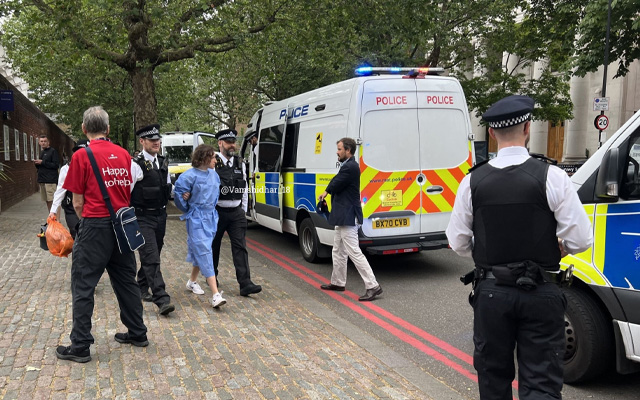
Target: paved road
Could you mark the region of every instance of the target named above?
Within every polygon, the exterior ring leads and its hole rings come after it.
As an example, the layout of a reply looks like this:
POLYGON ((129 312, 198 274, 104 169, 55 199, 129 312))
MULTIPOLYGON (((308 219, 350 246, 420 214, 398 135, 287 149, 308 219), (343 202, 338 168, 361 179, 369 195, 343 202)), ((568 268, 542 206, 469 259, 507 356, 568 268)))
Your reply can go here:
POLYGON ((144 320, 149 330, 150 346, 139 348, 114 342, 113 335, 124 330, 107 274, 97 286, 95 311, 92 320, 95 343, 91 350, 92 362, 81 364, 56 359, 54 349, 59 344, 68 344, 71 326, 70 259, 55 257, 39 248, 36 234, 47 211, 37 194, 0 214, 0 399, 199 399, 462 399, 458 393, 414 365, 410 360, 310 296, 279 274, 280 267, 265 256, 253 251, 250 261, 255 282, 263 285, 263 293, 249 297, 240 297, 232 266, 227 239, 223 243, 220 280, 229 304, 215 311, 208 302, 210 295, 197 296, 183 288, 191 267, 184 261, 186 234, 183 222, 171 218, 162 259, 165 282, 177 310, 168 317, 159 316, 154 305, 144 302, 144 320))
MULTIPOLYGON (((473 399, 477 398, 477 385, 471 357, 473 351, 472 338, 472 311, 466 299, 470 289, 459 282, 458 277, 472 268, 472 261, 459 257, 449 249, 409 255, 370 258, 375 273, 384 290, 383 296, 372 304, 356 308, 344 300, 364 293, 364 286, 354 267, 349 268, 347 290, 353 293, 330 296, 316 287, 329 279, 331 271, 330 261, 316 265, 307 263, 299 253, 296 237, 287 234, 283 235, 258 226, 249 230, 249 241, 255 262, 263 262, 270 268, 275 267, 279 274, 293 286, 298 287, 311 298, 323 303, 336 315, 359 327, 368 334, 414 362, 422 371, 439 379, 465 397, 473 399), (262 261, 259 256, 268 257, 262 261)), ((565 386, 562 397, 569 400, 596 399, 635 400, 640 390, 640 374, 620 375, 614 372, 581 386, 565 386)))

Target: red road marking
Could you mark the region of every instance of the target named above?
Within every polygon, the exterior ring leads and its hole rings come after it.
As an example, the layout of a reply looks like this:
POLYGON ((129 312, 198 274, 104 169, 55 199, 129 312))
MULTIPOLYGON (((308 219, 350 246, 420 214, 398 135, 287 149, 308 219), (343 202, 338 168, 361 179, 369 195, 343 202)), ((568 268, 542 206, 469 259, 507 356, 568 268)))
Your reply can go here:
MULTIPOLYGON (((344 296, 332 291, 326 291, 325 293, 342 304, 376 324, 401 340, 444 364, 477 383, 479 378, 474 373, 469 371, 459 364, 395 327, 387 322, 368 312, 357 305, 346 300, 344 296)), ((329 283, 329 280, 286 256, 247 237, 248 246, 315 288, 320 283, 329 283)), ((367 307, 400 326, 435 345, 451 355, 473 366, 473 357, 440 339, 370 302, 358 302, 357 304, 367 307)), ((359 296, 347 290, 343 294, 356 302, 359 296)), ((514 380, 512 384, 513 389, 518 389, 518 381, 514 380)))
MULTIPOLYGON (((461 365, 416 339, 350 301, 336 292, 327 291, 325 293, 347 307, 354 311, 391 333, 398 338, 460 373, 475 382, 477 382, 477 376, 461 365)), ((251 239, 247 238, 250 247, 256 251, 309 284, 313 286, 318 286, 318 281, 328 283, 328 280, 276 251, 265 246, 251 239), (314 279, 297 270, 296 267, 314 277, 314 279), (285 261, 293 265, 289 265, 284 262, 285 261)), ((423 331, 420 336, 442 348, 450 354, 461 359, 467 363, 472 358, 463 352, 423 331)), ((382 310, 385 317, 391 316, 395 322, 402 321, 401 326, 412 331, 421 331, 420 329, 401 319, 370 303, 364 304, 375 311, 382 310), (413 329, 407 328, 408 326, 413 327, 413 329)), ((345 294, 356 301, 358 296, 354 293, 347 291, 346 290, 345 294)))

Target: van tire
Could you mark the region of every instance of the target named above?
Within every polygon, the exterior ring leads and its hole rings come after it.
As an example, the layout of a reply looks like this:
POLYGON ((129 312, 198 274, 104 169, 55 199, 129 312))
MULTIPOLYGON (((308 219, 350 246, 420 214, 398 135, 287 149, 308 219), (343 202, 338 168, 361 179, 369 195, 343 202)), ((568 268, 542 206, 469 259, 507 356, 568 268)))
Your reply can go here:
POLYGON ((310 218, 306 218, 301 222, 298 234, 299 244, 300 250, 305 260, 312 263, 317 263, 320 259, 318 254, 318 250, 321 244, 320 243, 315 226, 310 218))
POLYGON ((574 287, 562 288, 567 301, 567 308, 565 314, 565 334, 566 342, 564 362, 564 383, 580 383, 600 375, 612 366, 615 354, 613 346, 614 340, 611 320, 605 314, 598 303, 588 294, 574 287))

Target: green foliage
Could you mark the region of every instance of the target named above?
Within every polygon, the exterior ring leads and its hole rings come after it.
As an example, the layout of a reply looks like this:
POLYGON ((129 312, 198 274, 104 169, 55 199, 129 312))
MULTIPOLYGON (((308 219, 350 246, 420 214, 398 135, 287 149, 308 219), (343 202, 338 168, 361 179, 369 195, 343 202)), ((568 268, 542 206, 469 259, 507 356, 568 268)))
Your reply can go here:
MULTIPOLYGON (((141 126, 166 119, 191 115, 190 110, 168 108, 169 116, 157 114, 154 69, 164 65, 190 59, 199 53, 216 53, 228 51, 244 41, 246 36, 264 29, 287 0, 201 0, 179 1, 151 0, 145 2, 104 0, 88 1, 51 0, 5 1, 0 4, 0 12, 11 16, 3 25, 4 33, 0 39, 14 67, 21 72, 32 88, 38 102, 45 110, 59 115, 61 119, 77 128, 77 110, 96 102, 103 104, 112 117, 112 132, 122 132, 123 141, 134 126, 141 126), (56 72, 47 76, 47 70, 56 72)), ((175 75, 184 65, 159 70, 155 79, 177 79, 161 86, 168 96, 177 99, 176 93, 187 93, 189 80, 175 75)), ((180 107, 186 103, 181 101, 174 104, 180 107)))
MULTIPOLYGON (((629 65, 640 57, 640 0, 616 0, 612 2, 611 18, 609 62, 618 61, 618 68, 614 77, 625 76, 629 71, 629 65)), ((603 63, 604 59, 608 0, 596 0, 588 3, 585 9, 585 13, 579 27, 580 38, 577 43, 577 56, 575 61, 576 75, 583 77, 586 73, 596 71, 603 63)))
MULTIPOLYGON (((164 130, 212 130, 246 121, 266 100, 278 100, 351 77, 354 69, 363 63, 378 66, 442 66, 462 81, 470 108, 479 114, 504 95, 518 93, 533 95, 540 106, 536 119, 562 120, 572 117, 568 85, 578 32, 585 35, 602 22, 596 11, 606 1, 566 0, 479 0, 471 2, 460 0, 235 0, 135 1, 95 0, 91 2, 76 0, 20 1, 0 0, 0 12, 10 16, 0 39, 11 60, 28 81, 41 108, 56 115, 78 132, 82 111, 90 105, 102 104, 111 115, 112 133, 131 143, 134 126, 154 116, 164 130), (132 71, 153 73, 153 84, 132 90, 132 71), (534 76, 525 73, 532 65, 539 69, 534 76)), ((628 30, 613 43, 622 47, 622 38, 637 40, 639 0, 617 0, 617 23, 628 30)), ((582 48, 578 59, 598 64, 599 58, 582 48)), ((627 48, 625 55, 638 58, 627 48)))

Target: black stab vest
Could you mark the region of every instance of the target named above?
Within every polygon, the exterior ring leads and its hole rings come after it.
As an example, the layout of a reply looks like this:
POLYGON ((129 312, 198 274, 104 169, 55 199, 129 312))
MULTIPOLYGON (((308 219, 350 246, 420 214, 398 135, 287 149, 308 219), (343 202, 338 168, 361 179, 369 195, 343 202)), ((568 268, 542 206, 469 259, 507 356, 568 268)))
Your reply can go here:
POLYGON ((219 200, 241 200, 243 196, 244 190, 246 190, 246 182, 244 178, 242 167, 242 159, 234 155, 231 167, 226 166, 224 163, 216 166, 216 171, 220 178, 220 195, 219 200), (224 186, 228 189, 223 190, 224 186))
POLYGON ((163 208, 167 205, 171 189, 170 185, 167 184, 168 166, 163 156, 157 155, 157 161, 159 165, 159 170, 154 170, 151 162, 147 161, 142 153, 137 157, 133 159, 141 168, 143 172, 143 179, 135 184, 134 188, 131 194, 131 206, 146 209, 159 209, 163 208))
POLYGON ((67 190, 63 199, 61 205, 66 214, 76 214, 75 210, 73 206, 73 194, 71 191, 67 190))
POLYGON ((473 211, 473 225, 474 239, 473 258, 477 267, 488 268, 492 266, 529 260, 537 263, 547 270, 557 270, 561 259, 556 232, 557 223, 553 213, 549 208, 546 192, 546 181, 549 165, 534 158, 530 158, 522 164, 510 166, 502 169, 496 168, 487 163, 472 172, 470 182, 473 211))

